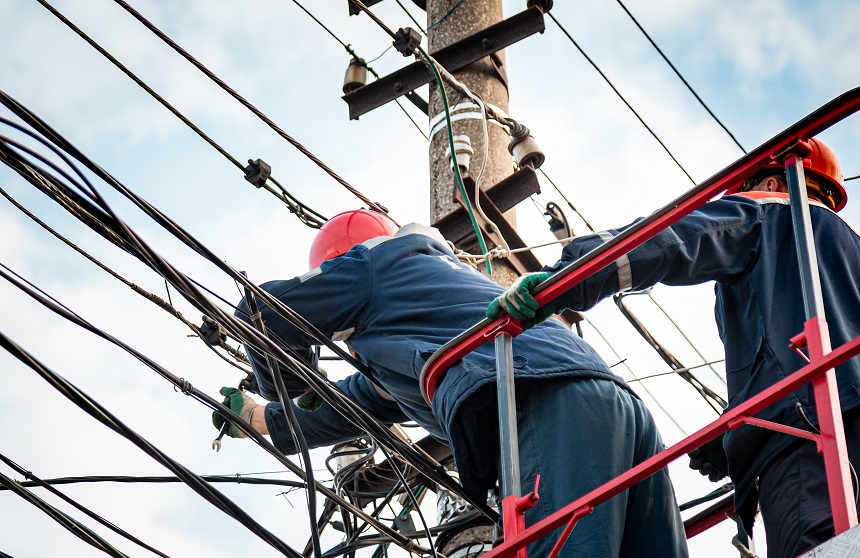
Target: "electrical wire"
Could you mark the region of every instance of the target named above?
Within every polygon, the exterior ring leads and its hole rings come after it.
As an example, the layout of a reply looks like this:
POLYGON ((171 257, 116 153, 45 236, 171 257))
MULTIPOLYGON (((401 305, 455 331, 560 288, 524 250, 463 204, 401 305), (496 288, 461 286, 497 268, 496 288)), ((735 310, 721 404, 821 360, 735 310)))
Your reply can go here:
MULTIPOLYGON (((45 306, 90 331, 118 345, 170 381, 184 393, 191 395, 231 420, 260 445, 298 476, 304 479, 304 473, 289 461, 273 446, 248 425, 239 419, 228 409, 221 404, 196 390, 187 382, 171 374, 138 352, 87 323, 75 314, 39 295, 34 291, 0 271, 0 275, 45 306)), ((343 505, 350 506, 341 500, 332 492, 320 484, 316 488, 331 498, 335 498, 343 505)), ((370 521, 359 509, 352 507, 351 512, 361 516, 366 520, 370 521)), ((389 530, 388 535, 395 535, 394 540, 397 541, 396 533, 389 530)), ((376 529, 380 529, 380 524, 375 524, 376 529)))
POLYGON ((427 30, 433 29, 440 24, 456 10, 456 8, 460 6, 463 2, 463 0, 457 0, 454 5, 451 6, 443 15, 438 18, 435 22, 428 26, 427 30))
MULTIPOLYGON (((167 101, 105 49, 45 0, 36 0, 70 29, 78 35, 170 112, 178 118, 200 137, 244 173, 247 169, 240 162, 167 101)), ((292 213, 296 215, 301 222, 312 228, 319 228, 328 219, 301 202, 286 191, 273 177, 269 177, 269 181, 275 184, 281 193, 277 192, 267 184, 263 187, 284 203, 292 213)))
POLYGON ((612 297, 618 308, 631 325, 638 331, 640 335, 657 353, 669 366, 676 370, 679 376, 691 385, 718 415, 729 405, 724 398, 702 382, 694 375, 670 352, 661 344, 655 338, 634 314, 633 315, 625 305, 623 299, 627 296, 639 294, 641 291, 632 291, 624 293, 619 293, 612 297))
POLYGON ((100 536, 87 527, 43 500, 30 491, 23 488, 7 476, 0 473, 0 485, 4 486, 45 513, 55 521, 84 542, 105 553, 116 558, 128 558, 127 555, 115 548, 100 536))
MULTIPOLYGON (((447 125, 446 127, 448 139, 449 147, 453 158, 455 151, 451 120, 443 82, 436 65, 430 58, 423 49, 418 48, 419 52, 432 72, 436 81, 439 90, 447 125)), ((466 209, 476 235, 480 249, 483 254, 487 254, 487 248, 471 207, 469 200, 458 165, 452 165, 456 182, 463 200, 463 204, 466 209)), ((485 262, 486 271, 488 275, 492 275, 492 268, 488 258, 485 262)), ((366 7, 362 8, 369 13, 366 7)))
MULTIPOLYGON (((14 481, 14 484, 22 488, 26 488, 30 486, 36 486, 44 488, 67 503, 71 505, 86 515, 119 535, 145 549, 164 558, 169 558, 166 554, 143 542, 129 533, 90 510, 79 503, 53 487, 50 482, 39 478, 31 472, 26 470, 4 455, 0 454, 0 460, 19 474, 30 480, 25 482, 20 482, 14 481)), ((0 490, 5 490, 10 489, 8 485, 0 488, 0 490)), ((178 482, 178 478, 174 479, 178 482)))
POLYGON ((0 331, 0 346, 35 372, 59 392, 94 418, 115 432, 126 438, 158 462, 173 472, 201 496, 226 514, 232 517, 256 535, 286 556, 293 558, 300 558, 299 554, 280 539, 258 523, 234 503, 195 474, 159 450, 148 441, 132 430, 105 408, 58 374, 49 369, 0 331))
MULTIPOLYGON (((422 473, 458 495, 462 495, 462 489, 449 477, 443 467, 424 454, 401 440, 376 421, 370 414, 324 380, 320 381, 315 372, 286 353, 277 345, 244 322, 222 312, 220 308, 210 304, 186 277, 178 272, 134 235, 123 222, 116 217, 95 189, 86 181, 91 195, 107 213, 99 218, 88 216, 100 225, 93 227, 109 240, 138 257, 169 281, 190 302, 215 318, 219 323, 229 325, 228 332, 232 329, 232 335, 252 347, 261 347, 264 351, 273 353, 290 371, 303 380, 355 424, 379 440, 383 441, 421 469, 422 473), (105 234, 105 222, 111 223, 118 232, 105 234)), ((254 285, 197 241, 183 229, 124 186, 85 156, 37 117, 5 94, 0 91, 0 101, 27 122, 60 146, 183 242, 236 280, 247 286, 271 308, 284 318, 327 346, 360 371, 366 371, 364 367, 304 319, 271 295, 254 285)), ((33 169, 14 162, 7 153, 6 162, 23 177, 38 187, 43 185, 33 178, 33 169)), ((494 520, 498 515, 484 504, 464 498, 494 520)), ((266 446, 270 452, 275 448, 266 446)), ((92 208, 88 212, 98 211, 92 208)), ((393 538, 398 539, 395 532, 393 538)))
POLYGON ((689 179, 693 184, 697 183, 659 137, 625 98, 597 65, 585 52, 566 29, 550 11, 546 14, 551 18, 570 41, 600 75, 621 100, 630 110, 660 145, 675 163, 689 179))
POLYGON ((153 24, 124 0, 113 0, 169 46, 202 72, 221 88, 253 113, 279 135, 360 200, 374 210, 387 214, 385 210, 355 188, 311 152, 299 142, 284 131, 261 111, 243 97, 200 62, 153 24))
MULTIPOLYGON (((300 8, 304 12, 326 32, 333 38, 356 60, 361 60, 361 58, 354 50, 351 45, 345 42, 303 5, 296 0, 292 0, 294 4, 300 8)), ((395 99, 396 104, 412 123, 425 139, 429 139, 425 132, 421 127, 408 112, 398 99, 395 99)), ((394 46, 391 45, 377 57, 364 63, 367 69, 375 78, 379 78, 378 74, 369 64, 379 59, 389 50, 394 46)), ((411 95, 407 94, 407 98, 414 101, 414 99, 411 95)))
POLYGON ((621 0, 616 0, 628 16, 639 29, 687 88, 701 105, 714 120, 728 135, 745 155, 747 151, 725 124, 723 124, 687 81, 680 72, 657 45, 654 41, 621 0))
MULTIPOLYGON (((76 484, 93 484, 108 483, 131 484, 170 484, 183 483, 182 479, 175 476, 132 476, 116 475, 78 476, 43 479, 36 480, 30 471, 20 471, 18 472, 31 480, 16 483, 25 487, 41 487, 76 484)), ((307 485, 302 482, 288 480, 259 478, 238 474, 232 475, 200 475, 207 483, 224 484, 278 486, 294 488, 303 488, 307 485)), ((8 489, 0 487, 0 492, 8 489)), ((0 455, 0 459, 6 460, 0 455)))
POLYGON ((170 303, 136 285, 119 274, 76 245, 29 211, 0 186, 0 194, 34 222, 113 277, 118 280, 138 294, 154 303, 179 320, 194 332, 194 336, 198 337, 206 347, 227 363, 246 374, 251 374, 251 369, 239 365, 236 361, 249 364, 246 355, 222 341, 218 344, 232 356, 234 360, 228 359, 203 339, 204 335, 198 327, 187 319, 170 303))
MULTIPOLYGON (((705 356, 700 352, 694 343, 693 343, 682 329, 654 297, 651 289, 647 289, 646 292, 648 297, 652 302, 670 322, 688 344, 704 362, 706 360, 705 356)), ((725 378, 716 371, 713 367, 709 365, 710 370, 712 371, 714 375, 723 385, 727 385, 725 378)))
MULTIPOLYGON (((0 275, 39 303, 75 324, 118 346, 169 381, 184 393, 203 403, 211 409, 218 411, 223 417, 239 428, 255 442, 272 455, 293 473, 305 480, 305 473, 290 461, 247 423, 243 421, 228 408, 218 401, 199 391, 183 379, 175 376, 141 353, 119 340, 95 327, 75 313, 64 306, 53 302, 4 272, 0 266, 0 275)), ((335 500, 341 505, 350 508, 351 513, 357 514, 367 521, 368 517, 359 509, 344 501, 323 485, 317 484, 316 489, 331 499, 335 500)), ((230 478, 239 482, 240 476, 236 475, 230 478)), ((380 528, 381 524, 374 524, 375 528, 380 528)), ((394 533, 389 530, 388 535, 394 533)))
POLYGON ((678 374, 680 372, 688 372, 695 369, 719 363, 724 362, 724 359, 718 359, 693 366, 676 369, 658 373, 644 375, 628 381, 628 383, 632 383, 654 378, 678 374))
POLYGON ((407 8, 403 4, 400 0, 395 0, 398 5, 402 10, 416 26, 422 34, 426 35, 426 31, 407 8))

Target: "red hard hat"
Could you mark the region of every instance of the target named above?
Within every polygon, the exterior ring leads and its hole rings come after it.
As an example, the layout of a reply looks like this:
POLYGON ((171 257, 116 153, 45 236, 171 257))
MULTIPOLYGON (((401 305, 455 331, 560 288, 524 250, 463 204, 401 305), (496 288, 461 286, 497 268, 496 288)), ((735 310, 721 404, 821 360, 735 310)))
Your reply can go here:
POLYGON ((320 266, 322 262, 343 255, 354 246, 376 237, 384 236, 391 237, 395 235, 399 228, 392 220, 382 213, 363 209, 342 212, 328 220, 320 229, 311 246, 309 256, 309 265, 311 270, 320 266))
MULTIPOLYGON (((818 198, 826 205, 838 213, 847 203, 847 193, 844 187, 843 177, 839 160, 833 151, 819 139, 813 138, 806 142, 812 149, 812 153, 803 159, 804 173, 806 177, 807 188, 815 193, 818 198)), ((779 161, 773 161, 765 165, 765 168, 783 168, 779 161)))

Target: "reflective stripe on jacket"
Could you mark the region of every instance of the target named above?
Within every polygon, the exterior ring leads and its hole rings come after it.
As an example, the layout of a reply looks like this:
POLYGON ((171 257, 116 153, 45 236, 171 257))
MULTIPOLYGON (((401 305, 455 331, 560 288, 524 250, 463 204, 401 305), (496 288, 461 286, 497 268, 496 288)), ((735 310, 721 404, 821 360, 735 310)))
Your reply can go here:
MULTIPOLYGON (((803 331, 805 318, 797 254, 794 243, 788 195, 754 192, 729 196, 708 203, 559 298, 558 305, 579 310, 590 308, 599 300, 620 290, 646 288, 660 282, 669 285, 689 285, 715 280, 715 317, 724 348, 730 409, 802 367, 805 363, 789 346, 789 339, 803 331)), ((834 348, 860 335, 860 239, 842 219, 821 204, 809 202, 826 317, 834 348)), ((753 493, 754 481, 767 464, 796 438, 749 426, 728 432, 724 444, 728 453, 731 473, 740 502, 753 493)), ((794 405, 800 401, 809 417, 816 423, 811 384, 759 413, 759 417, 807 430, 794 405)), ((839 393, 843 411, 860 405, 860 359, 854 358, 837 368, 839 393)), ((573 239, 564 249, 562 259, 548 270, 557 271, 625 229, 573 239)))

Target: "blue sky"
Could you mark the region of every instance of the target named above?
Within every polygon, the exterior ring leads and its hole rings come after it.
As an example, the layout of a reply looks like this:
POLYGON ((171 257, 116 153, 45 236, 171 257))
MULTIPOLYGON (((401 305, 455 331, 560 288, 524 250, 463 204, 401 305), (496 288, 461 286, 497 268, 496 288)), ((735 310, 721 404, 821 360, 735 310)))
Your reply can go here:
MULTIPOLYGON (((304 272, 312 233, 271 196, 250 186, 233 166, 34 1, 9 0, 0 4, 0 88, 34 111, 115 176, 189 230, 221 257, 259 282, 304 272)), ((349 55, 291 2, 263 0, 241 3, 218 0, 180 2, 133 1, 135 7, 368 197, 386 205, 398 221, 429 223, 427 142, 393 103, 351 122, 340 89, 349 55)), ((749 150, 860 82, 859 5, 848 0, 725 2, 663 0, 627 1, 629 9, 707 103, 749 150)), ((550 20, 546 32, 507 49, 511 114, 530 128, 548 156, 544 169, 596 228, 616 227, 660 207, 693 185, 550 20)), ((249 444, 229 441, 218 455, 209 448, 214 433, 206 411, 127 356, 49 313, 8 284, 1 284, 0 330, 108 407, 162 449, 197 472, 229 474, 279 470, 279 465, 249 444)), ((55 5, 239 160, 261 157, 273 166, 273 175, 294 195, 327 217, 361 203, 146 30, 112 1, 57 1, 55 5)), ((96 323, 210 394, 239 380, 235 371, 210 354, 181 324, 54 239, 4 200, 0 204, 0 261, 96 323)), ((614 0, 555 3, 555 15, 699 182, 743 154, 679 81, 614 0)), ((83 414, 35 375, 3 353, 0 364, 6 388, 0 392, 0 412, 7 427, 0 434, 0 452, 42 477, 105 474, 167 474, 142 453, 83 414)), ((239 552, 273 554, 268 546, 181 486, 70 486, 64 491, 170 555, 228 556, 239 552)), ((56 229, 137 284, 164 297, 163 282, 134 259, 114 249, 3 166, 0 186, 56 229)), ((15 556, 98 555, 30 506, 6 492, 0 496, 0 550, 15 556)), ((712 320, 712 286, 655 289, 654 296, 710 361, 723 358, 712 320)), ((157 251, 230 301, 240 298, 236 286, 103 186, 110 203, 157 251)), ((261 522, 300 548, 308 538, 301 494, 280 497, 276 489, 242 486, 222 488, 261 522)), ((387 49, 388 38, 365 17, 347 17, 345 1, 307 3, 317 16, 367 60, 387 49)), ((666 370, 609 304, 600 305, 588 315, 638 375, 666 370)), ((670 377, 648 382, 649 390, 688 433, 716 417, 679 379, 670 377)), ((840 156, 846 177, 860 174, 860 122, 855 116, 821 135, 840 156)), ((684 363, 701 362, 651 302, 635 301, 638 313, 684 363)), ((528 200, 517 209, 521 234, 531 245, 553 240, 540 214, 528 200)), ((691 541, 692 557, 730 556, 730 529, 722 528, 691 541)), ((695 498, 713 488, 677 462, 672 469, 680 501, 695 498)), ((410 23, 397 4, 389 0, 376 7, 380 16, 394 29, 410 23)), ((644 392, 668 444, 683 435, 644 392)), ((408 62, 391 50, 372 65, 383 76, 408 62)), ((851 201, 841 215, 856 229, 860 226, 860 206, 851 201)), ((613 365, 619 360, 589 328, 586 335, 613 365)), ((563 200, 544 182, 540 203, 563 200)), ((536 252, 543 262, 555 261, 558 246, 536 252)), ((505 1, 506 16, 520 11, 524 2, 505 1)), ((194 322, 200 315, 180 300, 176 305, 194 322)), ((722 384, 712 372, 701 375, 718 390, 722 384)), ((132 555, 143 555, 126 542, 119 545, 132 555)), ((586 230, 568 211, 577 233, 586 230)))

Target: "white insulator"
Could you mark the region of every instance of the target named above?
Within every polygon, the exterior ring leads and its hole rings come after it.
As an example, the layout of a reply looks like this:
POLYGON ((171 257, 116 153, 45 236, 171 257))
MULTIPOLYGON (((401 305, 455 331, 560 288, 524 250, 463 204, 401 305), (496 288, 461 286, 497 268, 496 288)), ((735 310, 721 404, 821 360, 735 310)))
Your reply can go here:
POLYGON ((345 73, 344 81, 342 89, 343 93, 348 94, 368 84, 368 72, 366 63, 361 59, 352 58, 345 73))
MULTIPOLYGON (((474 153, 469 136, 467 135, 458 135, 453 137, 453 139, 456 161, 461 173, 467 173, 470 164, 471 158, 474 153)), ((449 159, 449 163, 453 171, 453 161, 451 157, 451 151, 450 146, 446 150, 446 155, 449 159)))
POLYGON ((515 159, 518 169, 528 165, 537 170, 545 161, 545 156, 537 142, 532 135, 528 135, 517 143, 509 147, 510 150, 515 159))

